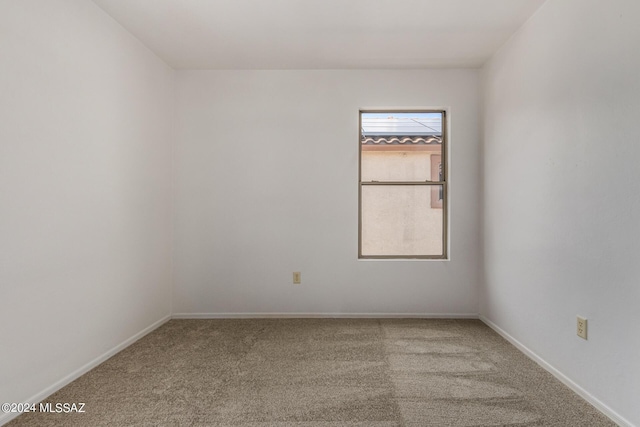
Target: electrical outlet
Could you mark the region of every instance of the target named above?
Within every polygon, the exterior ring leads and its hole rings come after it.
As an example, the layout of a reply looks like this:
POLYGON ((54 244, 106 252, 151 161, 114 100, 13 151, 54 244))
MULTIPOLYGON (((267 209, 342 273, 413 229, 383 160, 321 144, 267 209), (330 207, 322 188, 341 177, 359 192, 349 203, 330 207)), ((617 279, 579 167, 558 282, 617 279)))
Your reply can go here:
POLYGON ((299 272, 293 272, 293 284, 301 284, 301 273, 299 272))
POLYGON ((577 316, 577 335, 582 338, 586 340, 587 340, 587 319, 579 316, 577 316))

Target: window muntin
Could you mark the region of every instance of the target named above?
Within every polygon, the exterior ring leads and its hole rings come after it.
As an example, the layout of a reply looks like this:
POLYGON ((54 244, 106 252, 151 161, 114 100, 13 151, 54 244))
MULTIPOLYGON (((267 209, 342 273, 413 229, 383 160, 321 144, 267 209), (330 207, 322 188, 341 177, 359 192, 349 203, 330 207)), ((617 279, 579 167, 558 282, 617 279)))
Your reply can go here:
POLYGON ((408 258, 445 259, 447 255, 446 227, 447 213, 446 192, 446 123, 444 111, 360 111, 359 159, 359 258, 408 258))

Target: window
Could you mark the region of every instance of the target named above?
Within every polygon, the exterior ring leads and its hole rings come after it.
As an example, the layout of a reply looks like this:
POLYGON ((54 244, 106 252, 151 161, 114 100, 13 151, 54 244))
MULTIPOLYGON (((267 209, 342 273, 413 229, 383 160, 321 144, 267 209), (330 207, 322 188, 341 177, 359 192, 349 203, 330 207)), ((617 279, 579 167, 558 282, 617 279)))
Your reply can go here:
POLYGON ((359 258, 398 258, 443 259, 447 258, 447 242, 446 223, 447 219, 446 120, 445 111, 360 111, 359 163, 359 258))

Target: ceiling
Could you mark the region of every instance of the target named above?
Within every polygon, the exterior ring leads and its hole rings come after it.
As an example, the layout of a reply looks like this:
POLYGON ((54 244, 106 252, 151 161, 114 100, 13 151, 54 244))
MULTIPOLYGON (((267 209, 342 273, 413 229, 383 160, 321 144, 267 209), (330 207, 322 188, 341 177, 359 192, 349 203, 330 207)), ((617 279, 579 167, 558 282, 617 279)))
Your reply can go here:
POLYGON ((93 0, 98 5, 172 67, 179 69, 343 69, 461 67, 480 67, 546 0, 93 0))

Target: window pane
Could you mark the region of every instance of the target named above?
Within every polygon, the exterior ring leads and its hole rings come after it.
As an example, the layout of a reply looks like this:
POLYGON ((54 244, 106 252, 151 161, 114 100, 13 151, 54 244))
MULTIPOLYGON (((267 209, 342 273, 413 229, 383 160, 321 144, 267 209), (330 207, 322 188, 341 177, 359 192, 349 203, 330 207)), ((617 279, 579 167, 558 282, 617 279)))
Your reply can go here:
POLYGON ((441 158, 443 137, 442 132, 442 113, 415 112, 411 113, 387 112, 389 113, 361 113, 361 180, 365 182, 370 181, 438 181, 438 175, 432 166, 434 157, 441 158))
POLYGON ((402 151, 364 150, 364 146, 361 156, 361 179, 364 182, 379 181, 419 181, 423 182, 428 181, 439 181, 441 178, 439 174, 439 167, 441 156, 440 145, 437 150, 432 152, 426 151, 402 151), (435 167, 431 167, 435 163, 435 167))
POLYGON ((409 186, 401 185, 362 185, 361 215, 362 227, 361 242, 362 256, 397 256, 401 255, 418 256, 437 256, 443 254, 443 209, 433 202, 434 196, 441 194, 442 186, 418 185, 409 186))

